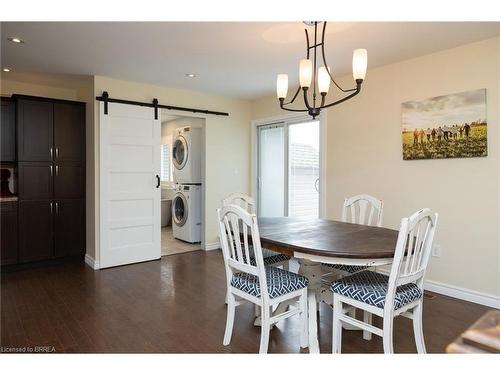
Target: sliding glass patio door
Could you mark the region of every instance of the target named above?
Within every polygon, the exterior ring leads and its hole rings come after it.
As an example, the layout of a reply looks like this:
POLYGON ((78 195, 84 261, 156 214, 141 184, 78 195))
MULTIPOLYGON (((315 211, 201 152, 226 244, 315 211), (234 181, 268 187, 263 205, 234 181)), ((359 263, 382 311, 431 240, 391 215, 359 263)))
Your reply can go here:
POLYGON ((257 127, 258 156, 257 186, 258 212, 259 216, 270 217, 289 216, 307 218, 319 218, 320 164, 320 134, 319 121, 305 121, 283 122, 260 126, 257 127))

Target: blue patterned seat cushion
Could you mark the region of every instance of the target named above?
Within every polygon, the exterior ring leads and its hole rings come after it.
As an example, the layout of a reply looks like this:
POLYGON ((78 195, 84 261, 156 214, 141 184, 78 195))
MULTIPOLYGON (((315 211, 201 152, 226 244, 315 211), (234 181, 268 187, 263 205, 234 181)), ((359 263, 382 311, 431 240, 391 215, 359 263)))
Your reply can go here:
POLYGON ((343 271, 352 274, 359 272, 368 268, 370 267, 366 266, 347 265, 333 264, 332 264, 322 263, 322 265, 331 268, 341 271, 343 271))
MULTIPOLYGON (((333 292, 380 308, 384 308, 388 285, 389 276, 370 271, 364 271, 343 278, 332 283, 330 288, 333 292)), ((407 304, 419 299, 423 294, 419 287, 413 283, 398 286, 396 292, 394 306, 396 310, 407 304)))
MULTIPOLYGON (((263 248, 262 249, 263 259, 266 266, 288 261, 292 258, 291 257, 286 255, 263 248)), ((253 246, 249 246, 250 256, 250 261, 251 265, 255 266, 256 264, 254 253, 253 246)))
MULTIPOLYGON (((305 277, 276 267, 268 266, 266 269, 266 280, 270 298, 275 298, 282 295, 307 287, 308 283, 308 279, 305 277)), ((256 297, 261 297, 261 292, 258 277, 247 273, 237 273, 233 275, 231 282, 231 286, 256 297)))

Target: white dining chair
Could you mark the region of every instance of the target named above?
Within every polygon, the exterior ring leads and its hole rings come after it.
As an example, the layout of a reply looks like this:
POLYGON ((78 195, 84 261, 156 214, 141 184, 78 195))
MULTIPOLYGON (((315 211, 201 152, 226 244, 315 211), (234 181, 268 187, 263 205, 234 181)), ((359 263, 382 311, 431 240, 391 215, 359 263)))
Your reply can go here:
POLYGON ((426 353, 422 323, 423 295, 423 282, 433 243, 438 218, 438 214, 428 209, 422 209, 409 217, 402 219, 392 265, 389 276, 367 270, 343 278, 332 283, 330 288, 333 293, 333 320, 332 353, 341 353, 342 323, 344 322, 383 337, 384 353, 393 353, 393 319, 399 315, 412 319, 416 345, 418 353, 426 353), (347 314, 347 309, 350 305, 384 318, 382 329, 355 318, 347 314))
MULTIPOLYGON (((342 212, 342 221, 363 225, 370 225, 380 227, 382 226, 383 210, 383 202, 376 198, 366 194, 361 194, 345 199, 344 202, 342 212)), ((354 273, 362 271, 368 267, 364 266, 329 264, 322 264, 325 274, 332 272, 340 276, 348 276, 354 273)))
POLYGON ((261 248, 259 230, 256 216, 249 213, 237 205, 226 205, 217 210, 219 233, 225 266, 227 282, 227 318, 223 344, 229 345, 232 335, 236 306, 249 302, 261 307, 261 328, 260 353, 267 353, 270 330, 271 326, 284 319, 300 314, 301 323, 300 336, 300 345, 303 349, 308 346, 307 305, 307 292, 308 278, 277 267, 265 266, 261 248), (288 310, 282 313, 272 315, 273 307, 285 301, 289 306, 288 310), (250 245, 253 245, 255 264, 251 263, 250 250, 250 245))
MULTIPOLYGON (((376 198, 367 194, 360 194, 349 198, 345 198, 342 211, 342 221, 362 225, 373 225, 378 227, 382 227, 383 209, 383 202, 376 198)), ((322 263, 323 273, 323 278, 330 276, 341 277, 349 276, 367 269, 367 266, 352 265, 330 264, 322 263)), ((364 311, 363 318, 366 323, 371 324, 372 320, 372 316, 368 311, 364 311)), ((363 338, 366 340, 371 340, 371 333, 368 331, 363 331, 363 338)), ((349 311, 350 316, 355 317, 356 312, 354 308, 349 311)))
MULTIPOLYGON (((236 192, 230 194, 221 201, 223 206, 227 205, 232 204, 239 206, 251 214, 256 214, 255 209, 255 202, 253 198, 245 194, 236 192)), ((289 269, 289 262, 291 258, 290 256, 276 252, 263 248, 262 251, 265 265, 279 266, 287 270, 289 269)), ((253 250, 251 247, 250 252, 250 256, 252 260, 254 258, 253 254, 253 250)), ((254 264, 256 262, 253 260, 254 264)))

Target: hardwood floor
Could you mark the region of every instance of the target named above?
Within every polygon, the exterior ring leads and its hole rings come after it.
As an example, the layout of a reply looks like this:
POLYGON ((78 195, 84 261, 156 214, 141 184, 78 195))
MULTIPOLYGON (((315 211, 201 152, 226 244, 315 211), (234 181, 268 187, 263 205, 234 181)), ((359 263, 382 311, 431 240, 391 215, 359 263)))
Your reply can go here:
MULTIPOLYGON (((190 253, 168 256, 156 261, 108 269, 95 272, 80 262, 1 273, 1 345, 3 349, 17 347, 53 346, 56 352, 105 352, 218 353, 230 352, 243 353, 258 353, 260 329, 253 326, 253 306, 245 305, 237 308, 235 324, 231 346, 222 346, 226 315, 225 298, 225 277, 222 257, 219 251, 195 251, 190 253)), ((428 352, 435 353, 444 352, 446 346, 488 309, 483 306, 438 295, 424 301, 424 331, 428 352)), ((299 353, 299 327, 298 316, 278 324, 270 333, 269 353, 299 353)), ((370 341, 364 341, 359 331, 343 331, 343 353, 382 353, 381 338, 375 337, 370 341)), ((395 352, 416 353, 410 320, 398 317, 395 322, 395 352)), ((321 351, 328 354, 331 350, 331 312, 325 304, 321 306, 319 331, 321 351)))

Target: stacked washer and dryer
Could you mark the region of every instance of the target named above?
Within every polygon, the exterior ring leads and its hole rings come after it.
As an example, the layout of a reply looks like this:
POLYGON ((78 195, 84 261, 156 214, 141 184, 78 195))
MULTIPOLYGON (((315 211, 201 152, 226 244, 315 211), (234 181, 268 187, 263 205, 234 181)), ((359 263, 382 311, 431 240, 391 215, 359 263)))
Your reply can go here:
POLYGON ((187 126, 175 130, 172 150, 173 174, 173 178, 175 185, 175 193, 172 203, 172 215, 173 237, 189 243, 196 243, 201 242, 201 237, 202 177, 202 129, 197 127, 187 126))

